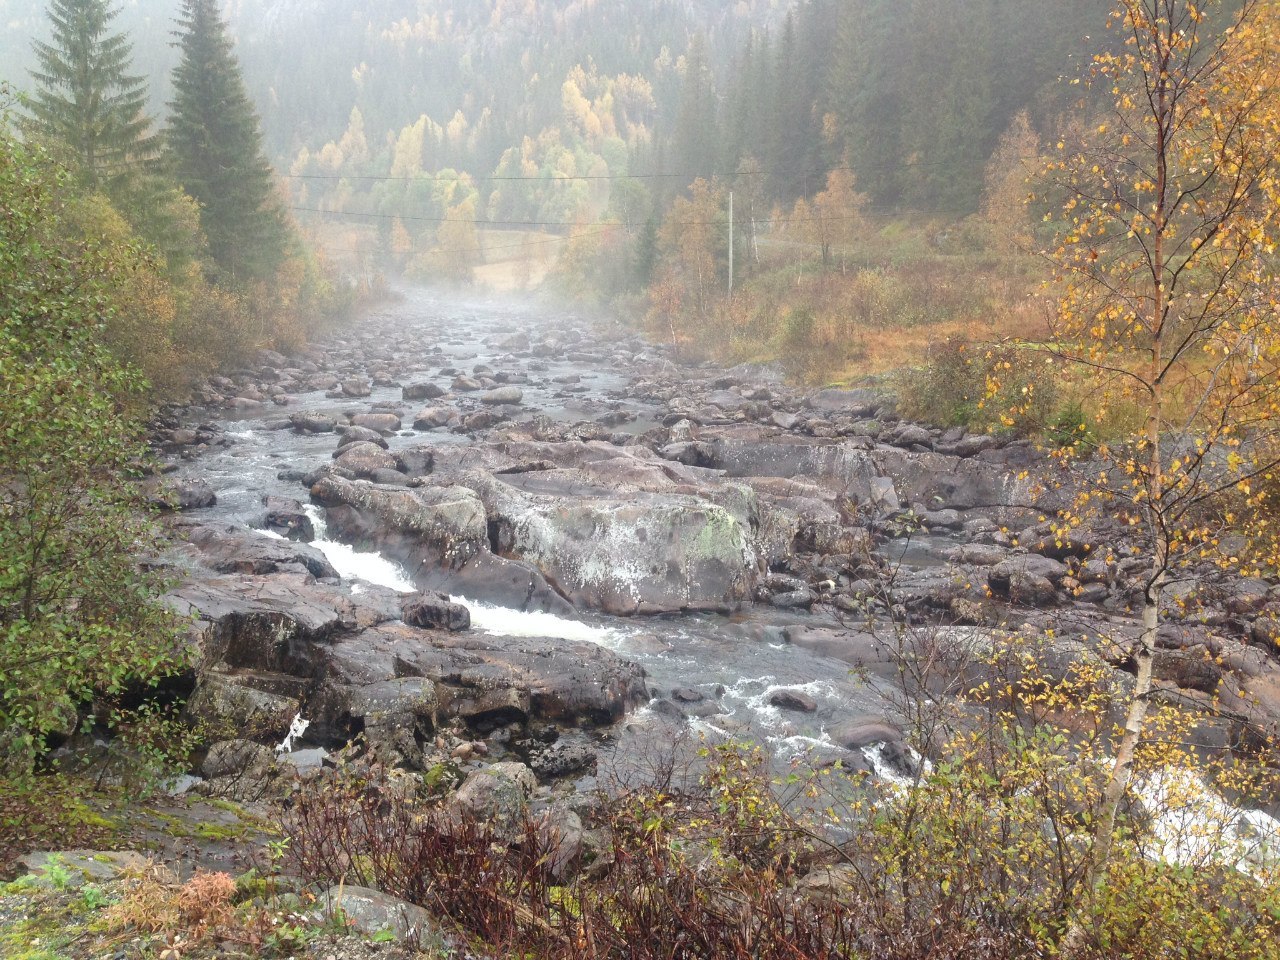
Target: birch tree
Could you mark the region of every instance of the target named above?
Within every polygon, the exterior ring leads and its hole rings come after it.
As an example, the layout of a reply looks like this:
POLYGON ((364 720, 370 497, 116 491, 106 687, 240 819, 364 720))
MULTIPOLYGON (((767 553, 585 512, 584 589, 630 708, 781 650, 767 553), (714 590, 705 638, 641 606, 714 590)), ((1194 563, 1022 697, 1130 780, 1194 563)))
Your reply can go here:
MULTIPOLYGON (((1267 482, 1277 464, 1277 426, 1280 422, 1280 341, 1273 256, 1277 229, 1277 83, 1276 6, 1269 0, 1117 0, 1110 25, 1120 41, 1094 59, 1092 77, 1111 105, 1076 145, 1061 144, 1048 172, 1049 189, 1066 198, 1057 220, 1057 241, 1047 254, 1055 267, 1060 299, 1048 347, 1065 374, 1088 382, 1093 417, 1108 423, 1121 408, 1137 426, 1096 447, 1074 446, 1074 503, 1059 516, 1059 537, 1099 512, 1122 520, 1131 530, 1146 562, 1140 602, 1141 630, 1131 652, 1136 678, 1096 821, 1083 917, 1106 882, 1116 836, 1117 815, 1142 744, 1151 700, 1157 632, 1166 613, 1170 580, 1188 576, 1192 566, 1215 561, 1222 568, 1273 569, 1278 558, 1267 512, 1267 482)), ((1067 953, 1080 951, 1090 936, 1086 921, 1078 921, 1067 934, 1067 953)))

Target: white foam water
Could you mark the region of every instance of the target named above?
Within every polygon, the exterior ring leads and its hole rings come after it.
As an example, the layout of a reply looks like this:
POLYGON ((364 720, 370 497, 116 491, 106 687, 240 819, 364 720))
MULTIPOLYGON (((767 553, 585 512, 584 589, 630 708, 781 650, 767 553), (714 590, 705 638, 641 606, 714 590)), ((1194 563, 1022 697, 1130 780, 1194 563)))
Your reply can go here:
MULTIPOLYGON (((309 505, 304 510, 312 522, 317 537, 309 544, 321 552, 343 579, 351 579, 405 593, 415 592, 417 588, 400 566, 376 552, 361 552, 346 544, 326 539, 327 529, 321 512, 316 507, 309 505)), ((259 529, 258 534, 277 540, 287 539, 273 531, 259 529)))
POLYGON ((1219 862, 1253 875, 1280 870, 1280 821, 1264 812, 1234 806, 1217 793, 1194 771, 1183 768, 1168 768, 1134 784, 1134 791, 1151 815, 1150 835, 1152 843, 1151 856, 1183 866, 1200 867, 1219 862))
POLYGON ((552 638, 578 642, 588 642, 612 648, 621 642, 623 631, 597 626, 543 612, 527 612, 494 606, 455 595, 452 600, 467 607, 471 614, 472 628, 491 634, 510 637, 552 638))
MULTIPOLYGON (((547 613, 518 611, 473 601, 464 597, 451 597, 453 601, 466 606, 470 612, 473 629, 496 635, 511 637, 553 638, 571 641, 595 643, 607 647, 615 647, 620 643, 624 631, 596 626, 547 613)), ((312 545, 324 555, 344 579, 353 579, 388 588, 403 593, 411 593, 417 589, 402 567, 376 552, 361 552, 343 543, 327 539, 327 528, 322 511, 313 505, 306 505, 305 512, 312 522, 316 535, 312 545)), ((277 539, 284 539, 270 531, 258 531, 277 539)))
POLYGON ((360 552, 345 544, 327 540, 316 540, 311 544, 322 553, 344 579, 353 579, 388 588, 401 593, 411 593, 416 591, 416 587, 401 567, 376 552, 360 552))

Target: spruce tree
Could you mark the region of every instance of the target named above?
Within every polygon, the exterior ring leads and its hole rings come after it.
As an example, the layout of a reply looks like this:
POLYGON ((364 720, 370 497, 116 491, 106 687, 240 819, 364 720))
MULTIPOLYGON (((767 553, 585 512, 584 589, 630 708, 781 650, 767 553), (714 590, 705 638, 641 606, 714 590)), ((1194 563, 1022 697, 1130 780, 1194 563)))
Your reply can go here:
POLYGON ((226 23, 219 14, 216 0, 183 0, 175 34, 182 57, 173 74, 174 94, 167 136, 174 172, 182 188, 201 204, 201 223, 208 240, 208 250, 221 278, 235 283, 271 277, 284 258, 287 235, 283 212, 274 192, 271 168, 264 155, 258 117, 247 95, 226 23))
POLYGON ((120 12, 109 0, 52 0, 49 12, 52 29, 51 43, 36 41, 33 46, 40 68, 30 72, 38 87, 29 105, 37 131, 66 145, 74 162, 92 187, 125 176, 155 152, 156 140, 150 132, 151 120, 145 115, 146 85, 142 77, 131 75, 132 45, 123 34, 110 32, 110 26, 120 12))

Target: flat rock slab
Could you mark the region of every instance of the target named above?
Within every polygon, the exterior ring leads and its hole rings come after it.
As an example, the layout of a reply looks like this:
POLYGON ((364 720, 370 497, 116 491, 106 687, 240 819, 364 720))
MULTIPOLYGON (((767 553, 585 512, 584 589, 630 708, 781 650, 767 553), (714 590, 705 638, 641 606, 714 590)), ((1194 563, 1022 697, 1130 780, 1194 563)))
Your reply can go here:
POLYGON ((17 862, 45 885, 53 887, 76 889, 88 883, 102 883, 116 879, 127 871, 142 871, 149 865, 147 858, 136 852, 97 851, 77 849, 75 850, 34 852, 20 857, 17 862))

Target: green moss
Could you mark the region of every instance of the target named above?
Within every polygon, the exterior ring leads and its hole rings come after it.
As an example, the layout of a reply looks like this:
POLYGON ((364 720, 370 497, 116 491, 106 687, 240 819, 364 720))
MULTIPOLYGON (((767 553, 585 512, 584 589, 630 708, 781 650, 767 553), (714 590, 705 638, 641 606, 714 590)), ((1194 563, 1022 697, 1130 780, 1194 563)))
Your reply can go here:
POLYGON ((239 822, 233 824, 222 824, 204 822, 194 825, 194 836, 211 841, 225 841, 246 839, 253 829, 247 823, 239 822))

